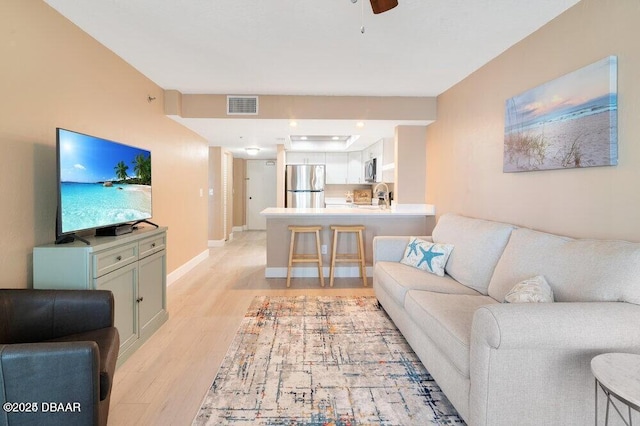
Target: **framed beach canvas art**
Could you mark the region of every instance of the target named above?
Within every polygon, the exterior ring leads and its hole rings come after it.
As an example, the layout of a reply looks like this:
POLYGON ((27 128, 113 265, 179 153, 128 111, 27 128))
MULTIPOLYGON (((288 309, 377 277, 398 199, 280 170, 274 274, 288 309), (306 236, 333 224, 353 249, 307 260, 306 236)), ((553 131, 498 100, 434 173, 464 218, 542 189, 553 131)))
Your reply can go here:
POLYGON ((503 172, 512 172, 617 165, 617 56, 611 56, 506 100, 505 115, 505 128, 503 172))

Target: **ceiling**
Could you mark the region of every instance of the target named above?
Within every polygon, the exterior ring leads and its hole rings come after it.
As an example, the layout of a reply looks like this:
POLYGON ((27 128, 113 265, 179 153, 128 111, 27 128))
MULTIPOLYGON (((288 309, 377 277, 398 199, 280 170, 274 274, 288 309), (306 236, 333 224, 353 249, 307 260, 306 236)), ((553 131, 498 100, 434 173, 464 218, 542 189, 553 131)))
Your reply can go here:
MULTIPOLYGON (((286 0, 44 0, 52 7, 164 89, 174 89, 186 94, 367 96, 437 96, 580 0, 399 0, 399 7, 375 16, 367 0, 286 0)), ((293 131, 286 120, 220 119, 188 119, 172 117, 207 139, 212 146, 223 146, 242 158, 246 146, 261 147, 259 158, 274 158, 276 145, 292 134, 361 134, 354 146, 370 144, 383 137, 392 137, 397 124, 428 124, 428 121, 399 122, 394 120, 367 121, 361 130, 350 120, 301 120, 293 131)))

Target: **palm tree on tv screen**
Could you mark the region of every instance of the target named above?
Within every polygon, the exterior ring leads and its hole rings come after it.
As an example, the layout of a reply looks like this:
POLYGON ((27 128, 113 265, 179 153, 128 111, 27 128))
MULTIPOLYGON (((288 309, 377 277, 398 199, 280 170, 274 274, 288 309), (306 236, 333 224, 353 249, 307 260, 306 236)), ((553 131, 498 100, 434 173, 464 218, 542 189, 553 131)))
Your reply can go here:
POLYGON ((134 171, 137 175, 140 181, 140 184, 147 185, 151 185, 151 162, 150 157, 146 157, 142 154, 138 154, 134 160, 134 171))
POLYGON ((116 175, 118 179, 123 180, 127 179, 128 177, 127 171, 129 167, 122 161, 121 161, 114 167, 116 175))

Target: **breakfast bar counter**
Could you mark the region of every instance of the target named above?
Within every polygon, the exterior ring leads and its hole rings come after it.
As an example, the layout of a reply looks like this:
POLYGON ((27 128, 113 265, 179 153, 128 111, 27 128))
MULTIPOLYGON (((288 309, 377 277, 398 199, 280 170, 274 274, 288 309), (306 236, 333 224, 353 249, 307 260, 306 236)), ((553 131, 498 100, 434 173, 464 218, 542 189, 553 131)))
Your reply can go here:
MULTIPOLYGON (((388 235, 409 235, 421 236, 430 235, 435 225, 435 206, 422 204, 416 205, 410 204, 394 206, 383 210, 377 206, 356 206, 341 208, 267 208, 260 213, 266 218, 267 242, 267 263, 265 271, 265 278, 284 278, 287 274, 288 254, 290 238, 289 225, 305 226, 322 225, 321 238, 323 269, 324 275, 329 276, 330 253, 332 235, 330 229, 330 225, 364 225, 365 256, 367 265, 367 274, 370 278, 372 271, 372 241, 375 236, 388 235)), ((348 263, 343 266, 337 267, 335 273, 336 277, 357 277, 359 273, 358 265, 348 263)), ((292 277, 318 277, 318 272, 315 266, 295 267, 292 273, 292 277)), ((303 235, 297 243, 300 252, 313 253, 315 249, 314 239, 303 235)), ((338 252, 352 251, 355 249, 355 238, 350 239, 348 234, 345 239, 339 241, 338 252)))
POLYGON ((354 205, 350 207, 326 208, 268 208, 259 213, 268 219, 275 217, 330 217, 334 216, 347 217, 369 217, 373 216, 378 217, 397 218, 403 216, 433 216, 435 213, 435 206, 422 204, 416 205, 404 205, 394 206, 390 208, 380 208, 379 206, 359 205, 354 205))

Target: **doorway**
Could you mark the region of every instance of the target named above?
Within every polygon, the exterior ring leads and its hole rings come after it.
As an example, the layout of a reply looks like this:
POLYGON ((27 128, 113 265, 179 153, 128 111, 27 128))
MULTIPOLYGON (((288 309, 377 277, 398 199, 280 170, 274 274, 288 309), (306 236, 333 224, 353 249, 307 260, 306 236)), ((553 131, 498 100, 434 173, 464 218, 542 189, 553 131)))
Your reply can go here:
POLYGON ((247 160, 247 173, 246 198, 247 228, 250 230, 266 230, 266 218, 260 215, 261 211, 269 207, 276 207, 277 203, 276 178, 276 160, 247 160))

